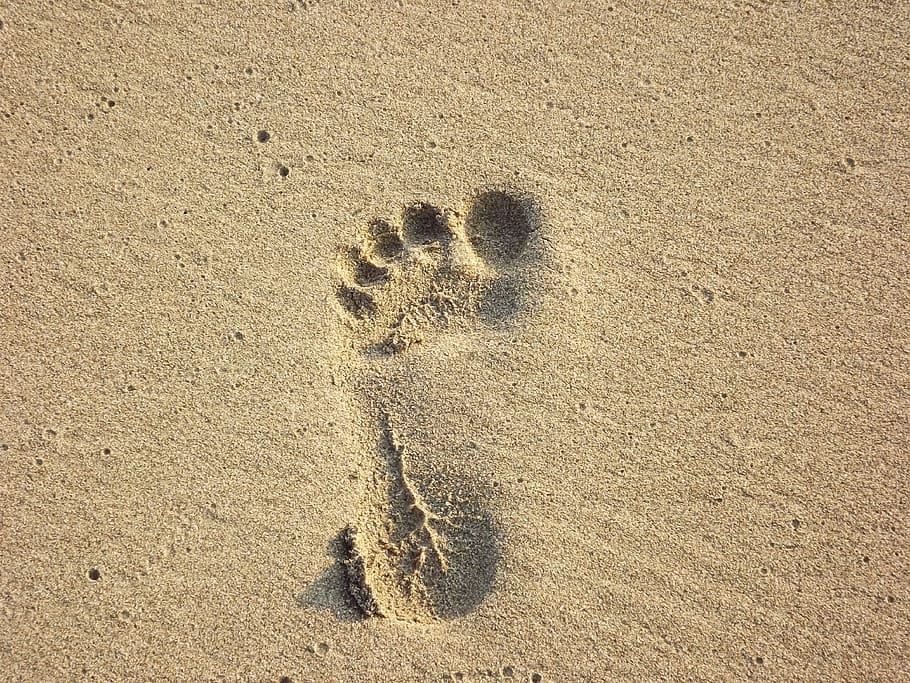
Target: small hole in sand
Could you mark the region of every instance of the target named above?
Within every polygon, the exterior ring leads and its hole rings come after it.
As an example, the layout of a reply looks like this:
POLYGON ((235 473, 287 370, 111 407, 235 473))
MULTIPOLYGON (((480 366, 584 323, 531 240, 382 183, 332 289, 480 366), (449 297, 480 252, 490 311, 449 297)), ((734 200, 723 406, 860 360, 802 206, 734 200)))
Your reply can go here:
POLYGON ((102 450, 103 455, 107 456, 111 454, 111 452, 112 452, 110 448, 107 447, 102 450))
POLYGON ((748 354, 744 351, 738 351, 737 354, 739 358, 746 358, 748 354))
POLYGON ((845 160, 846 165, 850 168, 855 168, 856 164, 856 162, 853 158, 847 157, 845 160))
POLYGON ((799 519, 793 519, 791 523, 794 529, 795 530, 800 528, 801 522, 799 519))
POLYGON ((260 143, 264 143, 268 142, 271 136, 268 131, 264 130, 260 130, 257 134, 257 141, 260 143))
POLYGON ((101 577, 100 571, 96 568, 91 568, 88 572, 88 578, 93 581, 98 581, 101 577))
POLYGON ((291 678, 287 676, 282 676, 279 681, 279 683, 294 683, 292 678, 291 678))
POLYGON ((886 597, 886 601, 890 604, 893 604, 896 600, 897 599, 893 596, 890 595, 886 597))
POLYGON ((763 657, 761 656, 756 656, 755 659, 756 664, 762 665, 764 662, 763 657))
POLYGON ((531 678, 532 683, 540 683, 542 680, 542 675, 538 673, 534 672, 536 673, 532 673, 531 678))
POLYGON ((239 341, 243 341, 245 337, 244 338, 244 334, 240 331, 236 331, 232 334, 234 338, 239 341))
POLYGON ((282 166, 279 167, 278 172, 281 177, 286 177, 290 174, 288 173, 290 172, 288 167, 282 165, 282 166))

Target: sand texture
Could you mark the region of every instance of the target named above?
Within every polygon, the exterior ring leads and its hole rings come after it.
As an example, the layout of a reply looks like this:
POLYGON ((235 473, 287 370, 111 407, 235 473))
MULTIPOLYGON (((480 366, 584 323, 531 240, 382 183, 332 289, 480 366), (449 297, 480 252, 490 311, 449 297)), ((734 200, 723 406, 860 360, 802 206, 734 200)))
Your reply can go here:
POLYGON ((262 0, 254 3, 28 0, 0 7, 0 681, 293 681, 910 681, 910 4, 789 0, 551 2, 262 0))

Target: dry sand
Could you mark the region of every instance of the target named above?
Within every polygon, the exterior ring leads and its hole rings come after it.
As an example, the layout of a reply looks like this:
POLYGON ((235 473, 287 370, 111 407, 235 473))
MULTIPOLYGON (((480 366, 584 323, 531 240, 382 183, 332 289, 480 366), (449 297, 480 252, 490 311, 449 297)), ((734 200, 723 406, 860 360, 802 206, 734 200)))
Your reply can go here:
POLYGON ((0 13, 0 164, 0 299, 3 396, 0 417, 0 677, 4 680, 342 681, 909 680, 908 499, 910 304, 910 5, 818 2, 382 2, 147 3, 113 0, 103 3, 8 2, 0 13))

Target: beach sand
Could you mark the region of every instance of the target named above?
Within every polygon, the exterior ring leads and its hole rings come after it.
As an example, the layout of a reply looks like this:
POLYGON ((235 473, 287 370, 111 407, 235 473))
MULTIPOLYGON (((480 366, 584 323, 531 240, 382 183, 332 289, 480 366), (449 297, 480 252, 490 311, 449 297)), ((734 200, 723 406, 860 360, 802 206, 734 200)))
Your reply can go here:
POLYGON ((3 395, 0 413, 0 679, 53 681, 897 681, 910 679, 908 500, 910 304, 910 4, 734 1, 730 2, 359 2, 166 3, 110 1, 103 3, 7 3, 0 13, 0 342, 3 395))

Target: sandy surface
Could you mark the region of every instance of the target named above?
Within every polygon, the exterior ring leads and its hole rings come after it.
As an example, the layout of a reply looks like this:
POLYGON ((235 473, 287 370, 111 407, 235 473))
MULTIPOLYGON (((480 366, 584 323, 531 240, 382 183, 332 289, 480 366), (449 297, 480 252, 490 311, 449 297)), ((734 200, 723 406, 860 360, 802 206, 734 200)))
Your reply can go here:
POLYGON ((3 680, 345 681, 908 680, 910 615, 908 523, 910 296, 910 7, 905 3, 736 2, 696 3, 293 2, 162 4, 114 0, 106 3, 7 3, 0 13, 0 377, 0 666, 3 680))

